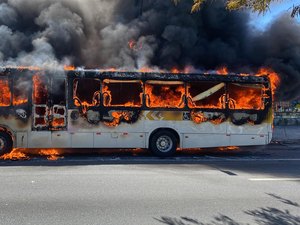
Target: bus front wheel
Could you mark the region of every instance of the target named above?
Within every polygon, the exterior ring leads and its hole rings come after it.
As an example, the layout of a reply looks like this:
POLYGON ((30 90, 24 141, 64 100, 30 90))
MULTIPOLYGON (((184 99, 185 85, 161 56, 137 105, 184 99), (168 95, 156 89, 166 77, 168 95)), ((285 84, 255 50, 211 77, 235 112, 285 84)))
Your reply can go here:
POLYGON ((3 132, 0 132, 0 155, 2 155, 6 153, 9 153, 12 149, 12 147, 13 145, 11 136, 7 133, 3 132))
POLYGON ((171 132, 166 130, 162 130, 153 134, 150 140, 150 141, 149 145, 150 149, 154 155, 162 157, 166 157, 171 156, 176 152, 177 144, 176 136, 171 132))

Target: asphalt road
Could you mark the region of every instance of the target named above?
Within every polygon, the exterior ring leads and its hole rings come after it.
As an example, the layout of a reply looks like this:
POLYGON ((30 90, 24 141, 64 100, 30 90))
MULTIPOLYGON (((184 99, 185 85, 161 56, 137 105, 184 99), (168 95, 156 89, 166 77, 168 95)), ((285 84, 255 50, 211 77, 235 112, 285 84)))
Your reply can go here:
POLYGON ((199 152, 191 151, 182 152, 171 158, 167 159, 153 157, 144 152, 119 152, 83 155, 66 155, 56 161, 50 161, 40 156, 31 156, 30 160, 22 161, 0 161, 0 224, 19 225, 51 224, 78 225, 88 224, 95 225, 121 224, 136 225, 166 224, 173 225, 226 224, 230 225, 249 224, 300 224, 300 146, 294 143, 272 145, 265 147, 250 147, 232 151, 203 150, 199 152))

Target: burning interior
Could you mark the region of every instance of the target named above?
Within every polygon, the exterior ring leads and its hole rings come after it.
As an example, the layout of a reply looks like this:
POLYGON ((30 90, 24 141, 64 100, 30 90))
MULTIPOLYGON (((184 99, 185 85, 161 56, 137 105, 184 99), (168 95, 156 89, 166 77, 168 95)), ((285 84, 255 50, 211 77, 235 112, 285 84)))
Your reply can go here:
POLYGON ((66 103, 66 83, 64 79, 56 79, 52 82, 56 85, 52 85, 52 98, 51 96, 52 101, 51 114, 52 114, 51 127, 55 129, 61 128, 66 126, 67 124, 66 118, 67 114, 66 103))
POLYGON ((93 107, 99 106, 100 104, 100 80, 98 79, 83 78, 81 79, 74 79, 73 86, 73 101, 74 105, 81 108, 83 112, 86 112, 88 108, 93 107))
POLYGON ((13 88, 13 105, 16 106, 23 105, 28 103, 30 86, 28 83, 26 78, 24 77, 18 77, 14 79, 13 88))
POLYGON ((103 85, 102 90, 104 102, 104 106, 115 106, 136 107, 140 107, 142 106, 143 96, 143 89, 142 82, 138 80, 116 80, 106 79, 103 81, 103 85))
POLYGON ((11 104, 11 92, 9 84, 9 80, 6 78, 1 78, 0 81, 0 106, 3 107, 10 106, 11 104))
POLYGON ((32 81, 32 99, 33 129, 38 130, 48 129, 53 130, 60 130, 67 129, 68 119, 67 107, 78 111, 79 115, 71 114, 72 122, 81 116, 91 123, 96 124, 102 121, 108 126, 116 126, 122 122, 135 123, 143 110, 151 110, 184 111, 187 118, 198 124, 204 122, 210 122, 214 124, 222 123, 228 119, 235 124, 241 124, 245 123, 256 124, 261 123, 267 115, 272 101, 271 86, 269 80, 263 76, 244 76, 230 75, 224 76, 209 74, 181 74, 128 72, 93 72, 83 73, 79 76, 77 72, 72 70, 66 71, 68 77, 50 77, 46 71, 30 71, 31 75, 21 76, 24 71, 19 71, 11 78, 7 76, 0 76, 0 107, 10 107, 30 106, 31 100, 29 93, 31 89, 30 80, 32 81))
POLYGON ((176 81, 146 81, 145 86, 145 92, 146 106, 150 108, 184 108, 185 105, 184 102, 185 89, 184 82, 176 81))
POLYGON ((187 87, 187 91, 188 105, 191 108, 205 108, 220 109, 224 109, 226 105, 225 106, 226 101, 225 96, 225 83, 209 82, 195 82, 193 83, 188 83, 187 87))
POLYGON ((33 83, 33 96, 32 94, 33 100, 33 113, 34 111, 33 120, 33 126, 36 128, 43 128, 49 126, 48 113, 48 101, 49 97, 48 86, 49 81, 47 77, 39 74, 35 74, 32 79, 33 83))
POLYGON ((264 108, 264 98, 267 97, 264 92, 265 89, 263 85, 259 84, 246 84, 230 83, 229 85, 228 83, 228 88, 229 108, 232 109, 246 109, 263 110, 264 108))

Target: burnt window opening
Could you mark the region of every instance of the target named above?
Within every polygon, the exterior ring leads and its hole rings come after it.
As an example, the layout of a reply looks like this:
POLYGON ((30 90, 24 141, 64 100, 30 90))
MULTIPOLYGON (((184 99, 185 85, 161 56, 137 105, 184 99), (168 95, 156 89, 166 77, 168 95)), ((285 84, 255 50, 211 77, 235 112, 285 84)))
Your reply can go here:
POLYGON ((220 109, 224 109, 225 107, 225 83, 215 82, 195 82, 187 84, 187 92, 188 104, 189 108, 205 108, 220 109))
POLYGON ((38 117, 34 119, 34 125, 36 128, 41 127, 49 126, 48 125, 48 124, 45 117, 38 117))
POLYGON ((66 83, 64 79, 54 79, 53 82, 52 89, 52 93, 53 109, 52 107, 53 113, 53 119, 51 122, 51 126, 55 128, 59 127, 63 127, 66 126, 66 83))
POLYGON ((182 108, 185 106, 184 102, 185 88, 184 83, 179 81, 147 81, 145 85, 146 105, 147 107, 154 108, 158 107, 159 108, 182 108))
POLYGON ((48 81, 47 77, 38 75, 34 75, 36 76, 33 76, 33 103, 39 105, 46 105, 48 102, 49 93, 48 92, 48 81))
POLYGON ((100 104, 100 80, 98 79, 82 78, 84 79, 74 79, 73 84, 73 102, 75 106, 79 107, 88 108, 86 107, 99 106, 100 104))
POLYGON ((143 91, 142 82, 137 80, 124 81, 118 80, 111 80, 107 79, 103 81, 103 86, 102 90, 104 101, 104 106, 114 106, 135 107, 142 107, 143 91))
POLYGON ((66 105, 66 87, 65 80, 63 79, 55 79, 53 80, 52 91, 52 96, 53 104, 58 105, 66 105))
POLYGON ((0 82, 0 107, 6 107, 11 105, 11 94, 12 96, 9 84, 9 80, 7 79, 2 79, 1 77, 0 82))
POLYGON ((13 88, 13 105, 16 106, 27 104, 28 102, 29 95, 28 95, 30 88, 29 80, 23 77, 19 77, 14 79, 13 88))
POLYGON ((227 85, 228 89, 229 109, 246 109, 263 110, 265 106, 264 105, 264 95, 265 97, 264 91, 265 89, 263 85, 259 84, 243 84, 231 83, 227 85))

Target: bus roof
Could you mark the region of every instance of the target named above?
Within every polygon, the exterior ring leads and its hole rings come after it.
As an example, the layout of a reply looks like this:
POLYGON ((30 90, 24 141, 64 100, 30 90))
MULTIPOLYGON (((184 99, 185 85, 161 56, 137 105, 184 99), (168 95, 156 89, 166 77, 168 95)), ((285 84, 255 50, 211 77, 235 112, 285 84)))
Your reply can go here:
POLYGON ((221 75, 213 73, 179 73, 157 72, 147 72, 113 71, 91 70, 80 69, 74 70, 42 70, 17 68, 5 67, 0 67, 0 76, 17 75, 18 73, 31 74, 42 73, 44 74, 48 73, 55 77, 60 77, 66 74, 68 77, 89 78, 107 79, 130 80, 144 80, 142 81, 151 80, 181 81, 189 82, 190 81, 205 81, 228 82, 251 83, 268 83, 269 81, 267 74, 261 76, 249 75, 245 75, 235 74, 231 73, 227 75, 221 75))

